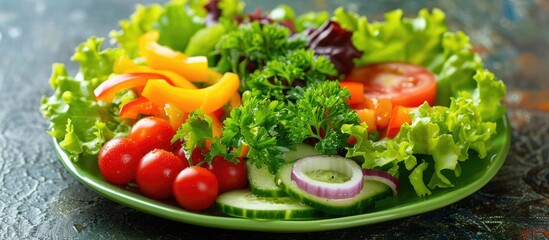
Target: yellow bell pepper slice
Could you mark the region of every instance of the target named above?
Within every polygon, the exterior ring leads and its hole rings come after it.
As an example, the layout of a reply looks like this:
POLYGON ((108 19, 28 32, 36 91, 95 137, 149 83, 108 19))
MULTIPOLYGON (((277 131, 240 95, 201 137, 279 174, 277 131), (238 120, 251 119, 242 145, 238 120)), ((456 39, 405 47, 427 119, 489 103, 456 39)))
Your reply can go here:
MULTIPOLYGON (((212 69, 208 69, 209 77, 208 83, 207 81, 206 84, 211 85, 212 85, 218 82, 223 76, 222 74, 212 69)), ((237 92, 235 92, 235 93, 231 98, 229 101, 229 105, 231 108, 232 109, 241 106, 241 97, 239 93, 237 92)))
POLYGON ((159 31, 151 31, 139 37, 138 42, 138 49, 139 55, 145 59, 146 64, 152 68, 160 70, 167 70, 175 72, 188 79, 195 82, 208 82, 208 65, 207 58, 204 56, 189 57, 182 53, 173 50, 167 47, 158 44, 159 35, 159 31))
POLYGON ((125 73, 134 73, 138 72, 155 73, 163 75, 170 80, 173 85, 177 87, 187 88, 192 89, 197 89, 196 85, 180 75, 174 72, 170 71, 162 70, 158 70, 151 68, 147 66, 139 65, 134 62, 130 59, 124 56, 120 56, 113 66, 113 71, 120 74, 125 73))
POLYGON ((200 108, 204 113, 211 113, 227 104, 233 96, 238 90, 240 83, 239 77, 233 73, 225 73, 221 79, 215 84, 205 88, 199 89, 188 89, 175 87, 162 80, 149 80, 142 91, 142 95, 151 101, 162 106, 166 104, 172 104, 185 112, 189 112, 200 108))

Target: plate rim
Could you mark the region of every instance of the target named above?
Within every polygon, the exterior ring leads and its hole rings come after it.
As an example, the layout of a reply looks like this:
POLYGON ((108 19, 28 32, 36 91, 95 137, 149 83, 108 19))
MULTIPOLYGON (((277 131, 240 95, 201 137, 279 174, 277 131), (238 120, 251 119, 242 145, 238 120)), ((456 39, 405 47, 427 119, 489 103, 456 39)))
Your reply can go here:
POLYGON ((259 220, 210 215, 188 211, 156 200, 147 198, 104 181, 97 182, 87 176, 92 173, 79 171, 77 166, 71 161, 67 153, 61 148, 56 139, 52 137, 54 147, 60 160, 64 166, 78 181, 106 198, 139 211, 175 221, 207 227, 226 229, 271 232, 315 232, 355 227, 399 219, 432 211, 455 203, 477 191, 488 183, 499 171, 507 158, 510 147, 511 137, 511 129, 508 116, 504 114, 498 122, 503 124, 502 128, 504 132, 496 135, 503 140, 501 147, 494 152, 495 154, 485 173, 479 178, 457 189, 431 199, 403 206, 396 206, 383 210, 355 215, 326 219, 293 221, 283 220, 259 220))

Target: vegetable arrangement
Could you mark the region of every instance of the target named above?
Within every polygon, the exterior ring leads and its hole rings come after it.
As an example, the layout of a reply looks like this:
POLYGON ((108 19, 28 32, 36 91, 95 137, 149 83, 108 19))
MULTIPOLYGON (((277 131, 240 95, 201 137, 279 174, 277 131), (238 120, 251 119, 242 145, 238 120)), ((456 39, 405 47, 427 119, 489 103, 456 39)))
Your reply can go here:
POLYGON ((496 123, 506 112, 501 100, 505 94, 505 85, 484 67, 479 56, 473 52, 468 37, 460 32, 450 32, 444 21, 444 13, 439 10, 421 10, 416 18, 403 18, 400 9, 387 13, 384 22, 369 22, 366 17, 338 8, 331 17, 327 12, 312 12, 297 16, 290 7, 284 5, 265 13, 244 13, 244 3, 236 0, 184 1, 174 0, 163 5, 139 6, 130 19, 121 21, 120 30, 111 32, 112 48, 103 48, 103 39, 92 37, 77 47, 72 59, 80 64, 79 73, 73 77, 68 74, 63 64, 54 64, 50 84, 54 91, 52 96, 43 98, 40 111, 51 123, 48 131, 76 163, 95 162, 104 179, 116 185, 135 184, 143 195, 156 199, 174 198, 185 210, 198 211, 213 208, 232 216, 265 219, 305 219, 362 213, 379 199, 398 195, 401 182, 408 182, 418 197, 426 197, 439 188, 450 188, 471 154, 485 158, 496 130, 496 123))

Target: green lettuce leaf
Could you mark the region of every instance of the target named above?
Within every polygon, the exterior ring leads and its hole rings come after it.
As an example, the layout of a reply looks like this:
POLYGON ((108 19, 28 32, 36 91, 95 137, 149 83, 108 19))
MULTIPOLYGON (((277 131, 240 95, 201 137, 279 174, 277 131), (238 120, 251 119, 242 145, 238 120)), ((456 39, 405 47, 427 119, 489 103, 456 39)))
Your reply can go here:
POLYGON ((166 46, 174 50, 184 52, 192 36, 198 31, 204 27, 204 20, 206 12, 203 6, 207 3, 203 0, 172 0, 164 5, 152 4, 147 6, 141 5, 137 5, 136 11, 131 15, 129 19, 119 21, 120 30, 114 30, 110 32, 110 37, 121 46, 129 57, 134 58, 138 57, 138 37, 151 30, 159 30, 159 44, 166 46))
POLYGON ((151 30, 153 25, 159 18, 163 14, 164 10, 162 6, 158 4, 154 4, 147 6, 141 5, 137 5, 135 12, 131 15, 129 19, 122 20, 119 22, 120 30, 114 30, 110 32, 110 37, 120 45, 125 51, 127 55, 133 58, 138 57, 138 37, 147 32, 151 30))
POLYGON ((318 12, 308 12, 300 15, 296 17, 294 24, 296 32, 302 32, 308 29, 318 28, 324 23, 330 19, 330 14, 326 11, 320 11, 318 12))
POLYGON ((353 147, 348 149, 347 157, 360 157, 364 168, 372 168, 389 169, 391 174, 398 175, 398 165, 402 165, 408 170, 412 170, 413 174, 408 177, 416 189, 416 193, 422 197, 427 191, 422 190, 425 183, 420 184, 418 174, 425 172, 418 169, 416 155, 427 155, 431 157, 422 159, 429 165, 420 168, 433 168, 434 172, 430 177, 427 185, 429 189, 452 187, 453 185, 446 174, 452 171, 455 177, 461 174, 460 162, 469 159, 469 150, 475 150, 480 158, 484 158, 491 146, 489 139, 495 134, 496 126, 494 122, 483 121, 478 107, 474 104, 474 100, 470 98, 452 98, 450 107, 430 107, 426 103, 411 113, 412 124, 404 124, 395 138, 376 141, 368 139, 364 128, 346 126, 341 130, 357 138, 357 144, 353 147))
POLYGON ((115 48, 102 49, 104 39, 101 38, 91 37, 81 44, 76 48, 71 60, 79 63, 80 67, 80 72, 87 83, 89 83, 88 87, 89 91, 94 89, 111 75, 113 71, 113 64, 124 53, 123 49, 115 48))
POLYGON ((204 20, 204 16, 197 16, 195 11, 192 10, 197 8, 190 7, 183 1, 173 1, 164 6, 164 11, 152 25, 152 29, 155 29, 159 31, 159 44, 169 47, 174 50, 184 52, 191 38, 194 34, 205 26, 204 20))
POLYGON ((63 149, 69 153, 73 161, 77 161, 83 158, 91 158, 97 155, 103 143, 116 136, 125 136, 129 131, 129 126, 115 118, 114 109, 112 105, 97 102, 93 94, 93 90, 112 73, 113 62, 123 53, 123 49, 101 49, 103 39, 92 37, 77 47, 72 59, 80 64, 80 75, 76 78, 69 76, 63 64, 54 64, 52 68, 52 74, 50 78, 50 84, 54 93, 48 97, 44 96, 41 101, 40 111, 44 117, 51 122, 47 132, 58 141, 63 149))
POLYGON ((479 70, 474 77, 474 79, 477 83, 478 87, 474 89, 471 97, 465 96, 473 99, 475 104, 478 108, 483 120, 490 121, 496 120, 502 116, 506 111, 505 105, 502 104, 501 99, 505 98, 506 92, 506 88, 504 83, 496 78, 493 73, 485 70, 479 70))

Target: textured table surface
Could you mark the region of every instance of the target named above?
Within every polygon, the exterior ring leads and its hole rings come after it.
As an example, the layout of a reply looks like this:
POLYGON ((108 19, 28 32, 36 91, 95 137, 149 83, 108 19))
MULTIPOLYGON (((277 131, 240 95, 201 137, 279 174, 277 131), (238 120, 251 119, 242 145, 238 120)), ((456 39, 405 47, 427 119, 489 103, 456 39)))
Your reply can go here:
MULTIPOLYGON (((76 65, 68 61, 75 47, 91 35, 106 37, 110 29, 118 28, 117 21, 127 17, 134 9, 136 1, 124 0, 0 0, 0 239, 206 239, 304 239, 392 239, 397 238, 424 239, 549 239, 549 112, 529 106, 511 106, 508 112, 512 128, 511 148, 504 166, 494 179, 478 192, 456 203, 438 210, 415 216, 383 223, 335 231, 297 234, 273 234, 205 228, 171 221, 140 212, 111 201, 84 186, 71 176, 58 159, 46 130, 48 122, 42 118, 38 110, 41 97, 52 94, 48 82, 52 62, 62 62, 68 65, 70 73, 76 72, 76 65)), ((298 11, 328 9, 343 6, 374 18, 381 16, 384 11, 402 7, 406 14, 414 16, 419 8, 442 8, 447 14, 451 29, 467 32, 484 59, 488 68, 504 81, 510 89, 524 89, 535 92, 549 87, 549 0, 451 1, 322 1, 291 1, 298 11)), ((249 1, 248 10, 260 6, 271 9, 279 1, 249 1)))

